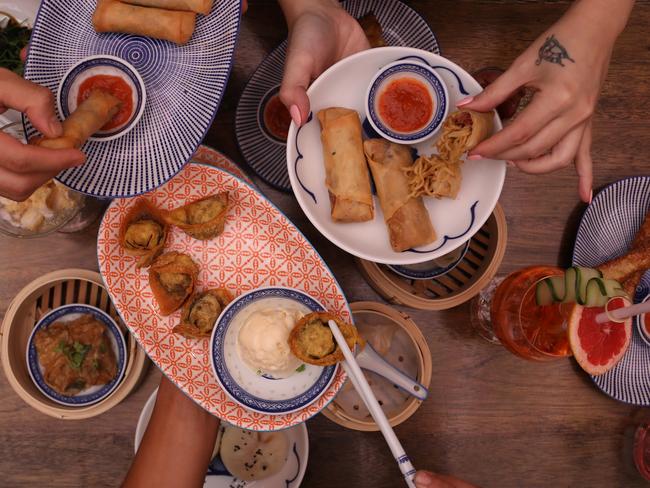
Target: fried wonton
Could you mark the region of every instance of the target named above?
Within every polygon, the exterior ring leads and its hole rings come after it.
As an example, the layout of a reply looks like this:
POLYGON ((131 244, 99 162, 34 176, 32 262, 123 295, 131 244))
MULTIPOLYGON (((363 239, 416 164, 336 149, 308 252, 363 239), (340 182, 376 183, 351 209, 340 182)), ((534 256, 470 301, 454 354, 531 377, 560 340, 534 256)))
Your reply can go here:
POLYGON ((163 250, 167 236, 168 228, 159 210, 143 198, 136 201, 122 221, 119 234, 119 243, 126 253, 138 257, 137 268, 148 266, 163 250))
POLYGON ((345 322, 328 312, 313 312, 302 317, 296 324, 291 332, 288 340, 291 351, 296 357, 306 363, 321 366, 332 365, 344 360, 343 353, 340 349, 328 325, 328 320, 334 320, 344 336, 349 347, 353 349, 356 343, 363 344, 363 342, 354 326, 345 322))
POLYGON ((149 281, 152 291, 160 309, 160 313, 165 316, 170 314, 179 309, 193 292, 197 279, 199 268, 190 256, 174 251, 162 255, 154 261, 149 269, 149 281))
POLYGON ((221 193, 196 200, 190 203, 167 212, 164 215, 166 222, 179 228, 192 237, 201 240, 209 240, 219 235, 223 232, 228 206, 228 192, 221 192, 221 193))
POLYGON ((199 293, 195 293, 185 304, 182 310, 180 324, 173 328, 173 332, 178 333, 188 338, 198 338, 209 337, 217 319, 225 307, 232 301, 233 297, 229 291, 223 288, 211 289, 199 293))

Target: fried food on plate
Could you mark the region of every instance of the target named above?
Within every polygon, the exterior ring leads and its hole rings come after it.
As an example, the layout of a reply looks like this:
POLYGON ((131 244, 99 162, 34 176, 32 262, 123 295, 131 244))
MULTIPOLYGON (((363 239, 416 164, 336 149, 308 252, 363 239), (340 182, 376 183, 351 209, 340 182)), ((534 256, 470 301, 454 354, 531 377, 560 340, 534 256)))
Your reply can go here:
POLYGON ((149 266, 154 259, 162 252, 167 237, 168 229, 159 211, 145 199, 141 198, 132 206, 122 222, 119 234, 119 243, 126 253, 138 257, 137 268, 149 266))
POLYGON ((198 338, 209 337, 217 319, 225 307, 232 301, 233 297, 229 291, 224 288, 217 288, 194 294, 184 305, 181 314, 181 321, 173 330, 174 333, 178 333, 188 338, 198 338))
POLYGON ((228 208, 228 192, 222 192, 215 195, 208 196, 194 201, 190 203, 167 212, 163 213, 164 218, 168 224, 173 225, 179 228, 187 234, 196 239, 203 240, 209 240, 219 235, 223 232, 228 208))
POLYGON ((169 315, 181 307, 192 293, 196 284, 199 268, 190 256, 174 251, 162 255, 155 260, 149 269, 149 282, 154 296, 159 306, 161 314, 165 316, 169 315))

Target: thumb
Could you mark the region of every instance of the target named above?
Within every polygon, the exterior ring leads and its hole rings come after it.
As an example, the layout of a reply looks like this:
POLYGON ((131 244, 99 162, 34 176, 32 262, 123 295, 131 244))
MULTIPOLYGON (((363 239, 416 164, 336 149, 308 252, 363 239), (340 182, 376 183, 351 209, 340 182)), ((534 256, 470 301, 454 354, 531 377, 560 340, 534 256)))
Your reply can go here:
POLYGON ((461 108, 474 110, 480 112, 487 112, 495 108, 505 101, 519 89, 525 82, 518 75, 514 73, 514 69, 511 67, 483 90, 482 92, 475 96, 466 98, 457 103, 457 107, 461 108))
POLYGON ((281 100, 289 111, 292 119, 297 126, 301 126, 307 120, 310 110, 310 102, 306 92, 309 85, 314 61, 312 57, 308 53, 300 52, 293 52, 289 50, 285 64, 285 70, 279 95, 281 100))

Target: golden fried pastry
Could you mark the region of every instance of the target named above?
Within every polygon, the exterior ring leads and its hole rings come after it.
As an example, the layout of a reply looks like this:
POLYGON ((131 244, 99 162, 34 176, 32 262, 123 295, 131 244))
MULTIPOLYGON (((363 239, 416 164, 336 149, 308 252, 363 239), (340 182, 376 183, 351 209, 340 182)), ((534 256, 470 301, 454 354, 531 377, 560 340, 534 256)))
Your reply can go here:
POLYGON ((198 338, 209 337, 217 319, 223 310, 234 298, 229 291, 224 288, 217 288, 194 294, 185 304, 181 313, 181 319, 180 324, 173 328, 173 332, 178 333, 188 338, 198 338))
POLYGON ((650 249, 650 212, 648 212, 640 228, 631 245, 631 249, 650 249))
POLYGON ((138 257, 137 268, 149 266, 154 259, 161 253, 164 247, 168 229, 159 211, 144 199, 139 199, 131 208, 122 222, 119 234, 119 243, 126 253, 138 257))
POLYGON ((194 290, 199 270, 198 266, 190 256, 173 251, 162 255, 154 261, 149 269, 149 281, 152 291, 160 309, 160 313, 165 316, 169 315, 181 307, 194 290))
POLYGON ((313 312, 302 317, 296 324, 289 336, 288 342, 292 353, 299 359, 306 363, 321 366, 333 365, 345 359, 328 325, 328 320, 334 320, 337 324, 350 348, 353 349, 356 343, 363 343, 354 326, 345 322, 328 312, 313 312))
POLYGON ((219 235, 223 232, 228 206, 228 192, 223 192, 217 194, 199 199, 165 213, 164 216, 167 223, 178 227, 187 234, 199 240, 209 240, 219 235))

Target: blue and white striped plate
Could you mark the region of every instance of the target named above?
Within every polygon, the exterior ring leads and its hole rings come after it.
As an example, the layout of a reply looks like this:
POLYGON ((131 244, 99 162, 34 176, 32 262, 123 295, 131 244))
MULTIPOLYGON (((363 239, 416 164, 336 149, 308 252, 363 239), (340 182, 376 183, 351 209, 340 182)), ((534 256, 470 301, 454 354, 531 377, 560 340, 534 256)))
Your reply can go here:
MULTIPOLYGON (((155 39, 123 34, 96 34, 91 21, 96 2, 85 0, 43 0, 33 30, 25 72, 25 77, 56 92, 63 77, 70 67, 86 57, 99 54, 113 55, 132 64, 143 78, 147 89, 147 102, 143 116, 131 132, 116 140, 104 142, 89 141, 81 149, 87 156, 87 162, 82 167, 65 170, 56 179, 75 190, 98 197, 124 197, 138 195, 158 187, 175 175, 192 156, 212 123, 229 77, 240 20, 240 0, 216 0, 209 16, 197 16, 196 29, 190 41, 183 46, 155 39)), ((24 119, 27 136, 32 137, 36 130, 24 119)))
MULTIPOLYGON (((627 250, 650 208, 650 175, 621 180, 606 187, 595 197, 584 214, 577 233, 573 256, 573 264, 592 267, 624 254, 627 250)), ((592 377, 593 381, 604 393, 619 401, 641 406, 650 406, 650 347, 641 339, 637 327, 633 327, 633 336, 628 350, 621 360, 613 369, 602 375, 592 377)), ((641 302, 650 292, 650 272, 646 272, 636 291, 635 302, 641 302)))
MULTIPOLYGON (((286 141, 279 140, 265 127, 263 113, 266 104, 270 98, 278 92, 282 80, 287 44, 286 39, 263 61, 251 77, 242 94, 236 112, 236 136, 240 150, 246 161, 262 180, 281 191, 292 192, 286 164, 286 141)), ((353 17, 358 18, 370 12, 374 13, 382 27, 383 35, 387 45, 413 47, 440 54, 440 50, 436 37, 424 18, 410 7, 398 0, 348 0, 341 3, 353 17)))

